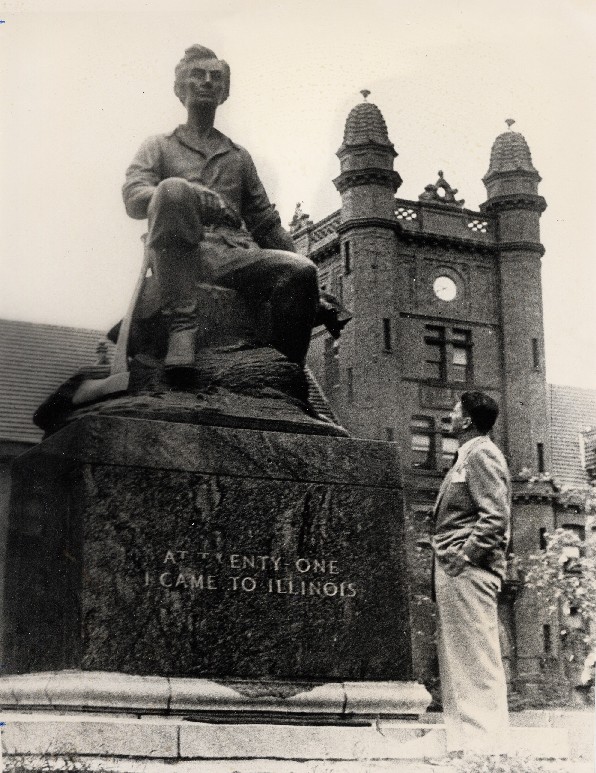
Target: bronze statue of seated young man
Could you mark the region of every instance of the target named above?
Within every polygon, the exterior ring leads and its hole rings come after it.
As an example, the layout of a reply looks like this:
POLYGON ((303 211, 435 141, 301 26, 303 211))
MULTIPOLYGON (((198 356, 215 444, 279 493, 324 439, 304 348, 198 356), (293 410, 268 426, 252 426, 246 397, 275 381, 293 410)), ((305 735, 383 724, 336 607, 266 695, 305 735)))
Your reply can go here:
POLYGON ((209 49, 196 45, 189 48, 176 68, 174 91, 187 109, 187 122, 170 133, 151 137, 144 142, 127 171, 123 194, 127 213, 135 219, 148 218, 147 247, 158 290, 162 313, 168 321, 169 339, 164 365, 171 375, 194 366, 197 325, 197 284, 202 282, 236 290, 258 313, 266 344, 271 345, 294 363, 304 363, 319 303, 316 266, 308 259, 296 254, 292 239, 282 227, 278 213, 270 202, 248 152, 213 127, 217 107, 229 96, 230 68, 209 49))
POLYGON ((186 107, 188 121, 170 133, 151 137, 142 144, 126 173, 123 195, 127 213, 135 219, 148 218, 144 266, 126 317, 107 336, 117 343, 111 367, 82 370, 49 398, 36 413, 35 422, 49 433, 84 413, 97 412, 201 423, 207 415, 218 421, 258 428, 271 419, 275 428, 321 418, 310 403, 309 395, 319 387, 304 365, 313 326, 323 324, 336 339, 351 316, 332 297, 319 293, 316 267, 312 261, 296 254, 294 245, 267 196, 248 152, 213 127, 216 109, 229 96, 230 68, 208 49, 198 45, 188 48, 176 69, 174 91, 186 107))

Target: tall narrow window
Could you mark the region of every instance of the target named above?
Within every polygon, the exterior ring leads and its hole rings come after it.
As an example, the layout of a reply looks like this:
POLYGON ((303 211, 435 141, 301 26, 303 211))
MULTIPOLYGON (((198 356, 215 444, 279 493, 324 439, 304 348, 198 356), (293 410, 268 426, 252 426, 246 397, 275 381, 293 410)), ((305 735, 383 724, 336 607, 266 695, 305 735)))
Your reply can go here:
POLYGON ((349 275, 352 271, 351 245, 349 241, 344 242, 344 269, 345 275, 349 275))
POLYGON ((424 340, 425 344, 425 366, 424 375, 428 380, 444 381, 446 374, 445 328, 427 324, 426 329, 428 333, 424 340))
POLYGON ((540 550, 546 550, 547 545, 546 536, 547 529, 543 527, 539 529, 539 544, 540 550))
POLYGON ((451 422, 450 417, 442 417, 440 423, 441 445, 441 451, 440 466, 443 471, 448 470, 452 465, 459 445, 457 439, 451 435, 451 422))
POLYGON ((339 270, 335 269, 330 278, 330 293, 336 297, 340 302, 343 302, 343 278, 341 274, 341 267, 339 270))
POLYGON ((333 338, 329 337, 325 339, 324 363, 325 385, 326 391, 330 393, 338 387, 340 378, 339 365, 339 347, 336 343, 333 338))
POLYGON ((551 628, 550 624, 543 624, 543 650, 545 654, 552 654, 552 641, 551 628))
POLYGON ((540 370, 540 357, 539 340, 536 338, 532 338, 532 354, 533 366, 535 370, 540 370))
POLYGON ((391 318, 383 318, 383 341, 384 351, 389 352, 392 350, 392 343, 391 318))
POLYGON ((450 336, 451 350, 449 373, 449 380, 458 383, 465 383, 471 380, 471 359, 470 354, 471 344, 470 340, 471 336, 469 331, 458 329, 453 329, 450 336))
POLYGON ((394 428, 392 427, 386 427, 385 430, 385 440, 389 442, 394 442, 395 438, 394 433, 394 428))
POLYGON ((545 464, 544 447, 544 443, 537 443, 537 454, 538 472, 545 473, 545 464))
POLYGON ((349 403, 354 403, 354 387, 353 368, 349 366, 346 370, 347 384, 347 398, 349 403))
POLYGON ((411 423, 411 450, 412 466, 427 469, 435 469, 435 459, 434 422, 432 418, 420 416, 413 416, 411 423))
POLYGON ((426 379, 443 383, 460 384, 468 384, 473 382, 471 331, 455 328, 448 330, 444 327, 433 325, 426 325, 427 334, 424 339, 425 347, 425 367, 424 374, 426 379))
POLYGON ((444 435, 442 438, 442 469, 445 470, 450 468, 453 464, 455 456, 458 450, 459 444, 456 438, 444 435))

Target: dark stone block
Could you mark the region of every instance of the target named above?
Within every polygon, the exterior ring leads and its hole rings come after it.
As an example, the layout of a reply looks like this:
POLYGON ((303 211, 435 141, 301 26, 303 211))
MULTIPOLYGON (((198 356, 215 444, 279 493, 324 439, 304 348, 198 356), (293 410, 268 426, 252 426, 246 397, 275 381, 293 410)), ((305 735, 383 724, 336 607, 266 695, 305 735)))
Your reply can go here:
POLYGON ((398 462, 394 445, 343 438, 297 435, 96 416, 71 424, 25 455, 15 464, 6 595, 7 629, 4 669, 9 673, 71 668, 160 675, 331 680, 406 680, 411 678, 411 646, 408 586, 404 552, 403 511, 398 462))

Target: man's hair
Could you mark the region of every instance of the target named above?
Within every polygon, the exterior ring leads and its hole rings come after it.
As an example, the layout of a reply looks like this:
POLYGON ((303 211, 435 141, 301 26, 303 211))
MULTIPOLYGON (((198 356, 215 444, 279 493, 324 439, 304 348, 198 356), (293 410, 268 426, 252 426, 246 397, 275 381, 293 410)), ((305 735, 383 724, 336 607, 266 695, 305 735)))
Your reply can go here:
POLYGON ((471 420, 475 428, 482 434, 487 434, 492 428, 499 414, 499 407, 495 400, 485 393, 478 391, 468 391, 463 393, 460 398, 463 411, 471 420))
POLYGON ((186 49, 183 57, 177 65, 175 69, 174 93, 183 102, 184 88, 184 82, 188 66, 194 61, 198 60, 213 59, 221 63, 224 80, 224 88, 221 103, 228 98, 230 89, 230 69, 228 64, 224 60, 219 60, 213 51, 199 44, 195 44, 186 49))

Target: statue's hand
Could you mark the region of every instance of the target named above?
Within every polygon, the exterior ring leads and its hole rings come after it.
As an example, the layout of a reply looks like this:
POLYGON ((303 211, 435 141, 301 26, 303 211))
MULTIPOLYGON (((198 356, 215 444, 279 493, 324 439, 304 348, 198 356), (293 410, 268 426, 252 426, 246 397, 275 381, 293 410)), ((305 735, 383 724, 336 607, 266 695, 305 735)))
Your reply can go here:
POLYGON ((192 186, 199 200, 202 217, 204 221, 209 224, 218 222, 226 208, 225 203, 220 195, 200 183, 193 182, 192 186))

